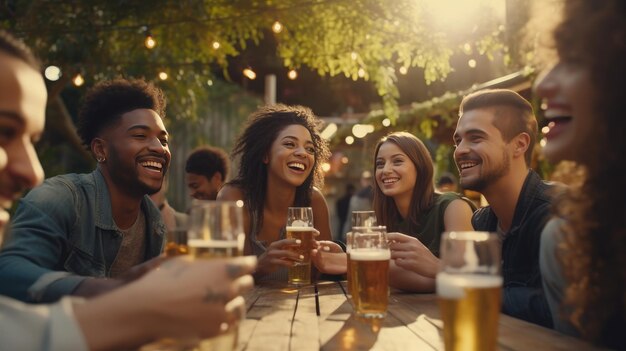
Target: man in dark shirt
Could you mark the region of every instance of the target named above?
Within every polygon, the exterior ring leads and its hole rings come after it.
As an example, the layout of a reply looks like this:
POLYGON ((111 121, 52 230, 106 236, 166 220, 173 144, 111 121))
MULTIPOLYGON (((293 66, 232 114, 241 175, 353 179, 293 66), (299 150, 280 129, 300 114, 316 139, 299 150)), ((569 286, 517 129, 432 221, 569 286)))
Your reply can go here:
POLYGON ((502 242, 503 306, 503 313, 548 327, 552 327, 552 320, 542 286, 539 264, 539 252, 540 234, 549 217, 550 198, 547 194, 551 186, 543 181, 530 167, 533 149, 537 132, 537 123, 531 106, 521 95, 509 90, 487 90, 470 94, 463 99, 460 108, 460 116, 454 136, 456 148, 454 155, 459 172, 462 187, 482 193, 490 205, 475 212, 471 221, 475 230, 497 232, 502 242))

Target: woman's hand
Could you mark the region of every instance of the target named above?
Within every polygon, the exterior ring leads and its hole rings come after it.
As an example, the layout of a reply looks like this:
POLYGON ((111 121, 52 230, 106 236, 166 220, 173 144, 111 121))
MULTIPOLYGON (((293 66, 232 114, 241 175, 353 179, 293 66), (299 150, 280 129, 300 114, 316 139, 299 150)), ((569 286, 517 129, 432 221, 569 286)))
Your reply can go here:
POLYGON ((391 258, 398 267, 414 272, 425 277, 435 278, 438 270, 439 259, 432 254, 432 252, 417 239, 413 237, 399 233, 388 233, 387 236, 390 243, 389 247, 391 251, 391 258))
POLYGON ((320 272, 328 274, 342 274, 347 272, 347 256, 339 245, 331 241, 316 241, 315 249, 312 250, 311 257, 312 262, 320 272))
POLYGON ((263 254, 259 256, 257 272, 255 273, 266 274, 271 273, 281 267, 292 267, 296 262, 301 261, 304 257, 293 250, 292 248, 301 244, 300 239, 281 239, 283 240, 278 240, 272 243, 268 246, 263 254))

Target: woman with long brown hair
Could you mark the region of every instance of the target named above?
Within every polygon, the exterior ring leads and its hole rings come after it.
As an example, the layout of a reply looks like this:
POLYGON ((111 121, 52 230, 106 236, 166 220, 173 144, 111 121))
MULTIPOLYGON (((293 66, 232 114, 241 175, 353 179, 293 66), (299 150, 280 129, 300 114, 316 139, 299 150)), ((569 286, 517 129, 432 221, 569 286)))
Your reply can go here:
POLYGON ((438 269, 440 240, 442 232, 456 230, 473 230, 471 220, 474 205, 470 200, 455 193, 439 193, 435 191, 433 162, 428 150, 421 140, 408 132, 396 132, 383 137, 377 144, 375 154, 374 208, 379 223, 388 227, 392 262, 390 268, 390 285, 400 289, 417 292, 432 292, 435 288, 435 277, 438 269))

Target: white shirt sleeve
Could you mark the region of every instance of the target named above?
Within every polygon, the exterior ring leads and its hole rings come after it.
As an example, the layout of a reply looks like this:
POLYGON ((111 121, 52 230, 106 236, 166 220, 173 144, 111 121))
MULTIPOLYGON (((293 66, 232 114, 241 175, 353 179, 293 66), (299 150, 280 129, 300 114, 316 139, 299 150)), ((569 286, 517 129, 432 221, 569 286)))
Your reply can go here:
POLYGON ((0 338, 3 350, 44 350, 48 351, 67 350, 73 350, 80 351, 88 349, 85 339, 73 313, 73 303, 82 303, 83 299, 66 297, 54 304, 44 305, 29 305, 16 300, 0 296, 0 338))

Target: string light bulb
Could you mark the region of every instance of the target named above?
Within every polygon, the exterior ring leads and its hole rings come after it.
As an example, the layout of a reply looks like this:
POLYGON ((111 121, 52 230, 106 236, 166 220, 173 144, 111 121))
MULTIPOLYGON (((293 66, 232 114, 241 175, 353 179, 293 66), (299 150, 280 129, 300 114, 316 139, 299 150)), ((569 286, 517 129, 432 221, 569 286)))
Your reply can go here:
POLYGON ((218 41, 214 41, 212 44, 213 49, 217 50, 218 49, 219 49, 221 45, 218 41))
POLYGON ((408 69, 405 67, 403 66, 399 68, 399 73, 403 75, 406 75, 408 73, 408 69))
POLYGON ((161 80, 163 80, 163 81, 168 79, 168 75, 167 73, 162 71, 158 75, 161 80))
POLYGON ((243 71, 243 75, 248 78, 248 79, 253 80, 256 78, 256 73, 250 68, 245 68, 243 71))
POLYGON ((298 74, 296 70, 295 69, 291 69, 288 73, 287 75, 290 80, 295 80, 298 76, 298 74))
POLYGON ((272 27, 272 31, 277 34, 283 31, 283 25, 277 20, 273 23, 272 27))
POLYGON ((53 81, 57 81, 61 76, 61 70, 58 66, 51 65, 46 68, 44 72, 44 75, 48 80, 53 81))
POLYGON ((74 85, 78 87, 82 86, 84 83, 85 82, 84 79, 80 73, 78 73, 72 80, 74 85))
POLYGON ((150 33, 148 33, 145 39, 144 44, 147 49, 153 49, 156 45, 156 41, 152 36, 150 33))

